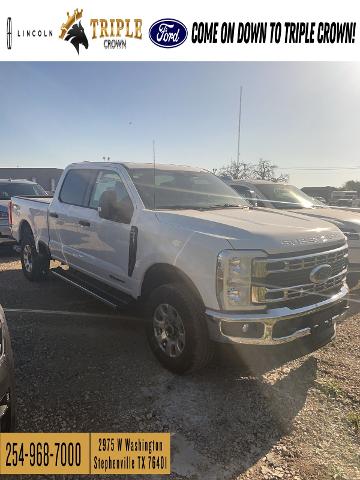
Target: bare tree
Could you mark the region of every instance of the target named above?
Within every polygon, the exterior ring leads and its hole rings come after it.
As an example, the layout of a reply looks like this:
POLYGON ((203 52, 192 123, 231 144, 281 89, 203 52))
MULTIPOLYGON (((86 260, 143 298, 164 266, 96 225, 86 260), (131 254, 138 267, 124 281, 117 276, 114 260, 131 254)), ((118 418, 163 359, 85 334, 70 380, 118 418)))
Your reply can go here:
POLYGON ((218 175, 229 176, 234 180, 239 179, 258 179, 269 180, 275 182, 289 182, 289 175, 282 173, 277 176, 276 171, 278 167, 270 162, 261 158, 257 164, 253 164, 244 162, 232 161, 228 165, 224 165, 219 171, 218 175))
POLYGON ((276 176, 275 172, 278 167, 270 162, 261 158, 260 158, 258 163, 254 166, 253 173, 253 179, 269 180, 275 182, 288 182, 289 178, 289 175, 281 173, 279 176, 276 176))
POLYGON ((231 160, 230 164, 224 166, 219 170, 219 174, 225 176, 229 176, 234 179, 246 179, 252 177, 252 171, 253 167, 251 164, 243 162, 231 160))

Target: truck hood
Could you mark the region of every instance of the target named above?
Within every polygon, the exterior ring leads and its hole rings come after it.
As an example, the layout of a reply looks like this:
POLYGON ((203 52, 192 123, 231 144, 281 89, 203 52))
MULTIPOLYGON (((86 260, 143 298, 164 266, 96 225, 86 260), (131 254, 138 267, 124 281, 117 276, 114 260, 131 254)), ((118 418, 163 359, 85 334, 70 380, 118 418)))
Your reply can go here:
POLYGON ((300 214, 305 214, 306 216, 313 217, 328 221, 333 223, 341 227, 346 226, 360 232, 360 213, 340 209, 328 208, 304 208, 302 209, 298 209, 291 211, 300 214))
POLYGON ((262 250, 270 254, 293 252, 301 252, 307 250, 317 249, 322 246, 332 246, 344 243, 345 238, 338 228, 331 224, 291 212, 265 209, 246 209, 229 208, 225 209, 202 211, 191 210, 157 211, 156 213, 160 223, 188 230, 209 236, 220 237, 228 240, 234 249, 262 250))

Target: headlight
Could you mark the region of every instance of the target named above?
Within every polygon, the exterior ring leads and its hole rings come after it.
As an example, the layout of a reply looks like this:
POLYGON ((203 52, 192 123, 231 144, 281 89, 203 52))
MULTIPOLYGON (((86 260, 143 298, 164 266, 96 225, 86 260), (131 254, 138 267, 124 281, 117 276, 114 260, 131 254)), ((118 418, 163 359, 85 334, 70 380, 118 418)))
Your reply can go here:
POLYGON ((336 221, 332 222, 338 227, 347 238, 349 240, 359 240, 360 238, 360 233, 356 230, 352 228, 351 228, 345 224, 340 222, 334 222, 336 221))
POLYGON ((243 310, 260 308, 253 305, 251 301, 251 290, 252 262, 253 258, 265 255, 261 252, 255 251, 223 250, 218 256, 217 262, 216 285, 217 298, 219 305, 222 310, 243 310))
POLYGON ((360 238, 360 236, 358 232, 356 232, 356 230, 349 228, 345 227, 339 227, 340 229, 344 234, 347 238, 349 240, 359 240, 360 238))

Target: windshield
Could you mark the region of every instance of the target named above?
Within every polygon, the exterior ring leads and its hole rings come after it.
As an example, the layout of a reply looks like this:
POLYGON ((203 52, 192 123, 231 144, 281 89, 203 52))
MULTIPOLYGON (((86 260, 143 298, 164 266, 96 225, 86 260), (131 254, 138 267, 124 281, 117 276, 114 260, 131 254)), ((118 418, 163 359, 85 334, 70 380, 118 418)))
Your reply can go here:
POLYGON ((0 183, 0 200, 10 200, 14 196, 27 196, 32 197, 47 196, 46 192, 41 186, 37 184, 28 183, 10 182, 11 181, 4 183, 0 183))
POLYGON ((318 207, 324 206, 324 204, 309 196, 295 186, 289 185, 282 185, 274 183, 275 184, 257 184, 256 187, 263 195, 265 197, 265 201, 261 199, 265 207, 273 206, 278 209, 294 209, 318 207), (270 201, 271 205, 266 204, 266 200, 270 201))
POLYGON ((222 208, 244 206, 248 206, 249 204, 220 179, 213 174, 201 171, 199 172, 186 170, 160 169, 156 169, 154 174, 154 170, 150 168, 132 168, 128 170, 146 208, 153 209, 155 204, 155 208, 160 209, 199 209, 222 208), (154 193, 154 175, 156 188, 154 193))

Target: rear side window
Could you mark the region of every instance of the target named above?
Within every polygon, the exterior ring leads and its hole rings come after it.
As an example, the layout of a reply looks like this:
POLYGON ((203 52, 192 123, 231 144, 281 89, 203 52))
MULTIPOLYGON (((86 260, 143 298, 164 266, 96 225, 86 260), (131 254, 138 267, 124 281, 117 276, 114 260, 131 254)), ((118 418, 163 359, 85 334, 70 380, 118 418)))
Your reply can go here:
POLYGON ((60 193, 59 198, 61 202, 78 206, 88 206, 88 202, 87 195, 89 191, 92 180, 96 172, 95 170, 77 169, 79 170, 70 170, 67 174, 62 185, 60 193))

